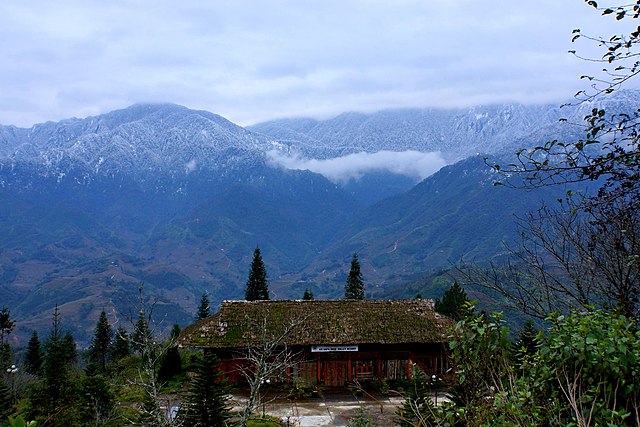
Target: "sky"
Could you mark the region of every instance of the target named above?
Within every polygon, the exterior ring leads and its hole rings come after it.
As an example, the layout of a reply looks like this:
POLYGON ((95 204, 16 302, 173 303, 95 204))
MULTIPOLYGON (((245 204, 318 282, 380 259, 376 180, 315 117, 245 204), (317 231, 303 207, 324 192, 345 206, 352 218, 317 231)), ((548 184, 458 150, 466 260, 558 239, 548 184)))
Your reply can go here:
POLYGON ((626 31, 633 22, 617 22, 611 16, 605 17, 581 0, 215 0, 167 0, 54 1, 1 1, 0 12, 0 124, 29 127, 36 123, 101 114, 137 103, 171 102, 216 113, 242 126, 277 118, 294 117, 329 118, 346 111, 370 112, 400 107, 430 107, 445 108, 513 102, 529 103, 562 103, 589 85, 579 76, 598 73, 603 65, 581 60, 567 52, 575 48, 581 56, 598 57, 603 53, 586 40, 570 43, 574 27, 594 36, 607 36, 626 31))

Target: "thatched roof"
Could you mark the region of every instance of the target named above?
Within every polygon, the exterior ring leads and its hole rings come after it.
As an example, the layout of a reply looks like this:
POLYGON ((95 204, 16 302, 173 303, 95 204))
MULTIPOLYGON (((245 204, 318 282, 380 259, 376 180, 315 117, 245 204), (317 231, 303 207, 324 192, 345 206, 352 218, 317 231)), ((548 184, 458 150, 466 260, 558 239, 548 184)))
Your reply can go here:
POLYGON ((275 301, 222 301, 220 312, 185 328, 180 335, 179 344, 183 346, 202 348, 235 348, 251 346, 283 334, 286 328, 292 328, 281 343, 289 345, 306 345, 333 344, 338 345, 371 344, 431 343, 445 341, 448 328, 453 324, 451 320, 434 312, 432 300, 367 301, 351 300, 279 300, 275 301))

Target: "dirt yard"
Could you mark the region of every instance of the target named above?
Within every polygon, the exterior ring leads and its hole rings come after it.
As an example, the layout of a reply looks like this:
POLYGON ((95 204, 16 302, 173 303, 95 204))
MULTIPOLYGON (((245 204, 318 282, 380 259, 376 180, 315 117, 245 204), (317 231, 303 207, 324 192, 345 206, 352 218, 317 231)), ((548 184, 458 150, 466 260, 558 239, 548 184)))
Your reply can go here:
MULTIPOLYGON (((284 399, 264 399, 269 402, 259 407, 258 414, 264 413, 279 418, 283 426, 292 427, 313 427, 336 426, 346 426, 349 419, 357 414, 359 408, 363 408, 374 426, 381 427, 389 427, 397 425, 395 411, 402 403, 403 399, 384 396, 357 397, 350 394, 343 394, 297 401, 291 401, 284 399)), ((241 408, 243 397, 236 397, 236 408, 241 408)))

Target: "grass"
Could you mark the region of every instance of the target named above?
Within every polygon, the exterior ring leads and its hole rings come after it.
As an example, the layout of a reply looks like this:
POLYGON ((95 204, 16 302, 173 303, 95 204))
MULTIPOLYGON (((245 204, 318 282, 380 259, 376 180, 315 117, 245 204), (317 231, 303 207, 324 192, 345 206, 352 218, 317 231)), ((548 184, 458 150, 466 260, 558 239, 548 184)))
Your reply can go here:
POLYGON ((272 416, 266 415, 263 417, 259 417, 255 416, 250 419, 247 424, 247 427, 280 427, 281 425, 279 419, 272 416))

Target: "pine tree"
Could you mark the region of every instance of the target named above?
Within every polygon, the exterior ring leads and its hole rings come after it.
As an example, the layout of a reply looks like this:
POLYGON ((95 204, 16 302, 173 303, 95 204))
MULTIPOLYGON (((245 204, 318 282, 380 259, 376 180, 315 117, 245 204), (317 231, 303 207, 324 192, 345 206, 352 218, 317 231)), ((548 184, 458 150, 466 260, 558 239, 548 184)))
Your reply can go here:
POLYGON ((70 332, 63 335, 61 328, 61 322, 59 309, 56 304, 54 312, 52 329, 44 345, 45 352, 43 369, 44 385, 44 403, 41 409, 50 415, 59 412, 62 407, 66 404, 74 401, 76 391, 73 384, 72 377, 72 373, 73 365, 77 359, 77 352, 75 346, 75 342, 70 332))
POLYGON ((11 410, 13 402, 12 401, 11 391, 10 390, 4 379, 0 375, 0 425, 4 425, 2 422, 11 414, 11 410))
POLYGON ((81 410, 79 412, 79 417, 82 425, 105 426, 110 421, 114 419, 116 414, 116 408, 115 397, 108 384, 107 380, 100 372, 95 364, 89 364, 85 370, 85 375, 81 383, 81 391, 78 406, 81 410))
POLYGON ((303 296, 303 300, 314 300, 314 296, 313 292, 309 289, 307 288, 305 291, 303 296))
POLYGON ((158 378, 160 382, 165 382, 182 373, 182 360, 176 343, 181 330, 178 324, 174 324, 170 336, 170 345, 161 359, 158 371, 158 378))
POLYGON ((347 280, 345 288, 345 292, 344 299, 352 299, 363 300, 365 296, 364 286, 362 275, 360 270, 360 266, 357 254, 354 252, 351 264, 350 271, 347 280))
POLYGON ((94 336, 92 339, 89 351, 90 360, 99 363, 103 374, 106 370, 106 367, 113 338, 113 330, 107 319, 104 309, 101 313, 95 329, 94 336))
POLYGON ((467 295, 463 288, 455 281, 453 284, 445 293, 442 300, 436 299, 434 306, 435 311, 452 319, 458 321, 466 317, 468 313, 467 304, 469 300, 467 295))
POLYGON ((0 364, 1 372, 4 372, 12 363, 12 353, 11 346, 9 342, 9 336, 14 330, 16 323, 11 317, 9 309, 5 306, 0 312, 0 364))
POLYGON ((142 354, 145 346, 152 341, 152 334, 150 329, 148 320, 146 315, 145 310, 141 309, 139 315, 137 322, 134 326, 134 330, 131 339, 131 346, 133 350, 138 352, 138 353, 142 354))
POLYGON ((260 249, 256 247, 254 254, 248 279, 246 286, 245 298, 247 301, 264 300, 269 300, 269 294, 266 269, 262 259, 260 249))
POLYGON ((28 343, 25 357, 24 368, 25 372, 39 377, 42 373, 43 358, 42 347, 37 332, 34 330, 30 339, 28 343))
POLYGON ((121 359, 130 355, 131 350, 130 347, 129 336, 126 330, 122 327, 118 327, 115 334, 110 352, 112 360, 116 361, 121 359))
POLYGON ((537 337, 538 332, 535 328, 533 321, 529 319, 526 321, 522 331, 521 332, 515 342, 515 347, 522 350, 528 354, 532 354, 536 352, 540 344, 537 337))
POLYGON ((538 333, 532 320, 527 320, 522 330, 517 338, 513 347, 514 364, 519 370, 523 370, 527 369, 526 365, 526 361, 532 357, 537 351, 540 346, 540 342, 537 337, 538 333))
POLYGON ((206 352, 203 356, 198 357, 194 365, 194 371, 190 381, 189 391, 179 415, 187 427, 223 427, 228 425, 227 421, 231 416, 229 400, 229 392, 225 383, 218 380, 221 374, 218 368, 218 360, 214 354, 206 352))
POLYGON ((200 302, 198 310, 196 316, 196 321, 198 321, 206 318, 210 316, 210 307, 208 295, 205 291, 202 296, 200 302))

